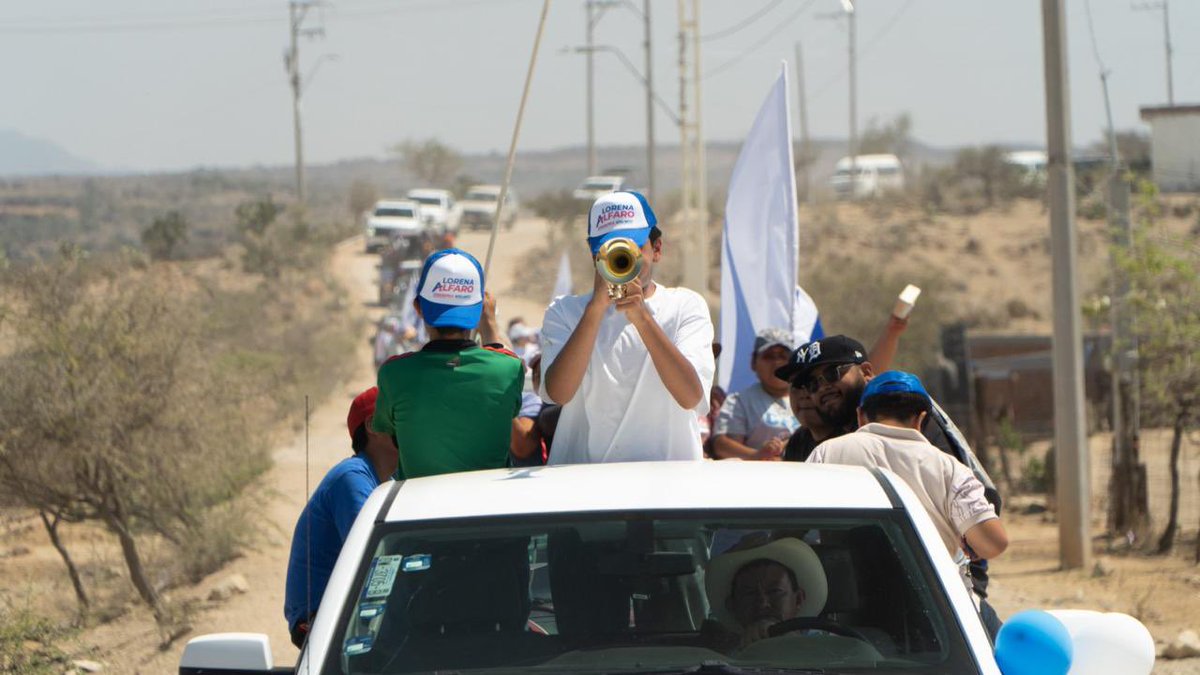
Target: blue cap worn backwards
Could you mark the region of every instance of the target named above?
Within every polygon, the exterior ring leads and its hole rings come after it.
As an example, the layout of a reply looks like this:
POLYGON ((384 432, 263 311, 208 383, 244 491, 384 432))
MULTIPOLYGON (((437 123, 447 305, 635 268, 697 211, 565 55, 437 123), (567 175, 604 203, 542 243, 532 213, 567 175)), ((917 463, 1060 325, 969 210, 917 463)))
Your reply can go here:
POLYGON ((594 201, 589 213, 588 230, 588 242, 593 255, 597 254, 601 245, 614 238, 627 238, 633 240, 639 248, 644 245, 648 239, 651 231, 657 224, 656 216, 644 196, 638 192, 628 191, 618 191, 603 195, 594 201))
POLYGON ((452 248, 432 253, 424 262, 418 285, 418 299, 425 322, 429 325, 440 328, 475 329, 481 317, 484 293, 483 272, 479 262, 470 254, 460 249, 452 248))
POLYGON ((919 394, 929 400, 929 395, 923 386, 919 378, 913 374, 902 371, 891 370, 880 374, 871 379, 866 385, 860 400, 860 405, 872 397, 881 394, 904 393, 912 393, 919 394))

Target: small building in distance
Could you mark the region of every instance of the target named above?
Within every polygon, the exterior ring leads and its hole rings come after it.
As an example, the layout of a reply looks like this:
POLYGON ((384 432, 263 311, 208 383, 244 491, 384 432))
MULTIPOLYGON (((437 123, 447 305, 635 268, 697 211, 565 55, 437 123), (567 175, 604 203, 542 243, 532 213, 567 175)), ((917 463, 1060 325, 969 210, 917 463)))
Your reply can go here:
POLYGON ((1141 119, 1149 123, 1152 129, 1151 138, 1152 170, 1153 180, 1163 192, 1200 192, 1200 105, 1168 105, 1164 106, 1147 106, 1140 108, 1141 119))

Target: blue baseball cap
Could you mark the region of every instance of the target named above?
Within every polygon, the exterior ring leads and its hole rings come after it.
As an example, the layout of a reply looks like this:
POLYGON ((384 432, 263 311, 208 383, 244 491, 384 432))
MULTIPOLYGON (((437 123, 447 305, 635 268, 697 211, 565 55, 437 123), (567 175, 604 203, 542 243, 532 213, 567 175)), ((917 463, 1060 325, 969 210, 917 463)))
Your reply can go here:
POLYGON ((903 393, 912 393, 919 394, 925 398, 930 399, 929 395, 918 377, 908 372, 892 370, 883 373, 871 379, 866 385, 860 400, 860 405, 872 397, 880 394, 903 393))
POLYGON ((474 329, 479 323, 483 307, 484 284, 482 267, 472 255, 460 249, 452 248, 432 253, 424 262, 418 284, 418 299, 425 322, 429 325, 440 328, 474 329))
POLYGON ((633 240, 639 247, 644 246, 653 228, 657 226, 657 219, 647 200, 642 194, 632 191, 619 191, 606 194, 596 199, 591 208, 589 214, 587 239, 593 255, 597 254, 601 245, 614 238, 627 238, 633 240))

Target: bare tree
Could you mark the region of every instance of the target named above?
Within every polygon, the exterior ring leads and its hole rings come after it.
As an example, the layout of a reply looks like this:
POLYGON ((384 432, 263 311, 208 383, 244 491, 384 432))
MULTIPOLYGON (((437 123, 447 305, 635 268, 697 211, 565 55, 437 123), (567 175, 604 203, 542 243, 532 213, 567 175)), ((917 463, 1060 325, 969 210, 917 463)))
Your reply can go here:
POLYGON ((422 141, 407 140, 393 147, 392 151, 400 157, 406 169, 423 183, 430 186, 449 186, 462 166, 462 157, 458 152, 433 138, 422 141))
POLYGON ((368 180, 356 179, 352 183, 349 189, 348 202, 349 209, 353 217, 357 219, 366 211, 372 207, 378 198, 378 192, 376 186, 368 180))
POLYGON ((168 626, 172 619, 139 549, 138 533, 154 533, 178 545, 202 522, 205 509, 232 496, 253 474, 239 455, 244 449, 237 441, 237 425, 221 421, 237 414, 203 401, 237 392, 221 386, 203 366, 203 346, 195 339, 196 325, 182 281, 173 272, 91 262, 77 254, 6 273, 4 291, 12 299, 9 317, 16 340, 0 366, 0 486, 45 515, 48 532, 62 555, 66 548, 56 536, 57 522, 98 521, 118 540, 131 583, 161 625, 168 626))
POLYGON ((912 119, 910 113, 904 112, 896 116, 892 121, 882 125, 875 119, 871 119, 860 137, 858 152, 862 154, 894 154, 902 159, 906 158, 911 148, 912 119))

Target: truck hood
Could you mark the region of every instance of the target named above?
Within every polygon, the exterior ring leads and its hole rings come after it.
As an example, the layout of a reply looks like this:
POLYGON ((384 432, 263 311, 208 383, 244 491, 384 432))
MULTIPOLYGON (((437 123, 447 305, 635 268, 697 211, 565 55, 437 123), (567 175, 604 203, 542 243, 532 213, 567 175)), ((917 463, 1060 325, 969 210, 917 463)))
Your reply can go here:
POLYGON ((423 226, 418 220, 412 218, 394 217, 370 217, 367 222, 368 227, 378 230, 384 229, 389 230, 420 231, 423 226))
POLYGON ((495 211, 496 206, 496 202, 478 201, 463 201, 465 202, 460 202, 463 212, 486 212, 491 213, 495 211))

